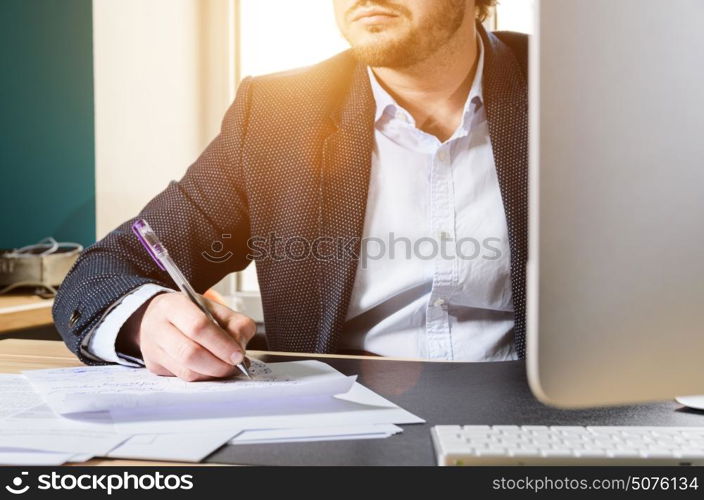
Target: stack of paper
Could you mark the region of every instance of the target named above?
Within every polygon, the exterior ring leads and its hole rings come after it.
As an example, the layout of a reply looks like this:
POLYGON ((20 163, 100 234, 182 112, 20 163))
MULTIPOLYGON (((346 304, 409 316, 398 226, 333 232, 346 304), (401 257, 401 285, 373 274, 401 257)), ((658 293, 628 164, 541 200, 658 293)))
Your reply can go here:
POLYGON ((112 426, 111 421, 97 418, 78 423, 58 417, 49 407, 44 404, 40 396, 34 392, 28 381, 22 375, 0 375, 0 414, 4 417, 0 422, 0 463, 20 465, 54 465, 68 461, 78 462, 106 454, 124 441, 127 436, 120 435, 112 426))
POLYGON ((28 371, 23 375, 0 375, 0 463, 45 464, 83 460, 93 456, 198 462, 226 443, 245 444, 324 440, 385 438, 402 431, 395 424, 423 423, 422 419, 402 409, 324 363, 315 360, 267 364, 254 362, 251 369, 252 380, 241 377, 223 381, 188 383, 175 378, 159 377, 145 370, 119 366, 91 367, 28 371))

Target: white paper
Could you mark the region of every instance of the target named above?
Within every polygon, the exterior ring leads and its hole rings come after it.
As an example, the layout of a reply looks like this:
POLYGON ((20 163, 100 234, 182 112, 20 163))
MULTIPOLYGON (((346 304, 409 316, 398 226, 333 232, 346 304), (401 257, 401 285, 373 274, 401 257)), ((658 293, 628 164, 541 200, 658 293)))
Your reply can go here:
POLYGON ((230 440, 230 444, 238 445, 245 444, 261 444, 322 441, 387 438, 402 431, 401 427, 391 424, 380 424, 376 425, 338 426, 315 428, 276 429, 260 430, 245 430, 230 440))
POLYGON ((75 457, 70 453, 58 453, 35 451, 13 450, 0 449, 0 465, 29 466, 58 466, 70 461, 75 457))
POLYGON ((223 445, 227 443, 230 438, 239 431, 228 431, 170 434, 147 434, 134 436, 110 452, 107 457, 114 458, 173 461, 186 462, 199 462, 223 445))
POLYGON ((120 366, 83 367, 28 371, 24 373, 35 389, 54 411, 63 414, 120 409, 160 408, 187 405, 205 405, 238 402, 243 405, 259 400, 319 396, 331 396, 347 392, 354 382, 355 377, 347 377, 328 365, 318 361, 298 361, 266 365, 260 362, 253 362, 251 369, 252 381, 241 376, 221 381, 189 383, 173 377, 159 377, 142 368, 131 368, 120 366))
POLYGON ((22 375, 6 374, 0 374, 0 419, 2 419, 36 406, 42 403, 41 397, 34 392, 30 383, 22 375))
POLYGON ((18 450, 89 455, 101 455, 106 453, 130 436, 119 435, 115 432, 108 414, 103 414, 101 420, 92 415, 85 415, 85 421, 77 422, 62 418, 41 402, 41 398, 33 392, 32 387, 21 375, 2 375, 0 379, 0 396, 0 407, 12 415, 0 421, 0 449, 13 449, 18 450))
POLYGON ((21 422, 28 426, 33 426, 40 429, 49 427, 53 425, 60 425, 65 428, 99 431, 113 433, 115 432, 109 412, 88 412, 80 415, 81 419, 77 420, 59 415, 52 410, 47 404, 43 403, 39 405, 15 414, 8 418, 5 422, 21 422))
POLYGON ((10 448, 59 452, 68 452, 76 454, 104 455, 130 437, 111 432, 95 431, 88 429, 81 429, 72 424, 67 425, 60 421, 54 422, 50 425, 38 426, 31 422, 26 422, 19 420, 5 420, 0 425, 0 448, 10 448))
POLYGON ((423 419, 399 407, 356 382, 347 394, 330 398, 307 398, 253 401, 246 405, 238 404, 182 408, 177 412, 158 408, 126 409, 117 409, 110 412, 116 430, 124 434, 192 432, 199 429, 207 431, 241 429, 276 429, 305 427, 348 426, 367 424, 405 424, 424 423, 423 419))

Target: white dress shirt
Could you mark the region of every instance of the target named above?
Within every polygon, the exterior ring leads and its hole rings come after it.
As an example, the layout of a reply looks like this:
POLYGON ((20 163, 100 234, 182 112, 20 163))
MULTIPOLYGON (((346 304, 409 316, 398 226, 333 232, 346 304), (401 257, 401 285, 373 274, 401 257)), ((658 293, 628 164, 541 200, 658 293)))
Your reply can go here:
POLYGON ((381 86, 370 69, 369 74, 376 104, 374 149, 363 237, 362 256, 356 275, 341 347, 366 351, 385 356, 448 360, 479 361, 517 359, 513 344, 513 309, 511 297, 510 258, 506 221, 483 103, 482 82, 484 63, 484 49, 479 38, 479 59, 475 78, 464 107, 461 123, 450 138, 442 143, 435 137, 416 128, 413 118, 381 86))
MULTIPOLYGON (((374 149, 363 237, 362 258, 359 264, 340 347, 399 357, 471 361, 516 359, 513 343, 513 314, 510 279, 510 254, 505 217, 482 98, 484 51, 479 38, 479 59, 475 79, 465 105, 461 123, 450 139, 442 143, 435 137, 416 128, 413 119, 380 85, 370 69, 369 74, 376 104, 374 149)), ((115 342, 121 326, 145 301, 162 291, 173 291, 156 285, 144 285, 126 296, 112 307, 83 343, 84 351, 93 358, 133 366, 141 361, 116 353, 115 342)))

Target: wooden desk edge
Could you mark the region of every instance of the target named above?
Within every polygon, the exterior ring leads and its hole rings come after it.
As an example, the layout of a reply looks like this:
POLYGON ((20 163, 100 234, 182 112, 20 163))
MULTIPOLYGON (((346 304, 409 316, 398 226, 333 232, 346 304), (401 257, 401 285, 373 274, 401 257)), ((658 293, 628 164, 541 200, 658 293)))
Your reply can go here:
POLYGON ((53 321, 51 307, 42 307, 31 309, 12 312, 0 313, 0 339, 5 334, 24 329, 51 325, 53 321))
MULTIPOLYGON (((4 356, 23 357, 30 356, 34 358, 41 357, 45 357, 74 360, 76 359, 75 355, 69 351, 64 344, 60 341, 21 339, 2 339, 0 336, 0 357, 4 356)), ((262 351, 252 350, 247 352, 248 355, 258 358, 266 355, 309 358, 314 357, 322 359, 361 359, 373 361, 386 360, 416 362, 426 362, 430 361, 414 358, 404 358, 369 356, 311 353, 271 351, 262 351)), ((451 361, 441 360, 437 362, 453 362, 451 361)))

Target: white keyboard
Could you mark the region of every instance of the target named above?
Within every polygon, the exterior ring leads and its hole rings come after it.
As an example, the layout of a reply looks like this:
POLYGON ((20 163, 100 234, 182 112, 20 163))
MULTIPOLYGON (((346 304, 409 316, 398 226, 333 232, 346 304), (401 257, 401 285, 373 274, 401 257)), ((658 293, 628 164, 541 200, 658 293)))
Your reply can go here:
POLYGON ((589 427, 573 426, 522 426, 500 425, 493 426, 470 425, 466 426, 436 426, 431 429, 431 433, 438 465, 704 465, 704 427, 678 427, 600 426, 589 427))

